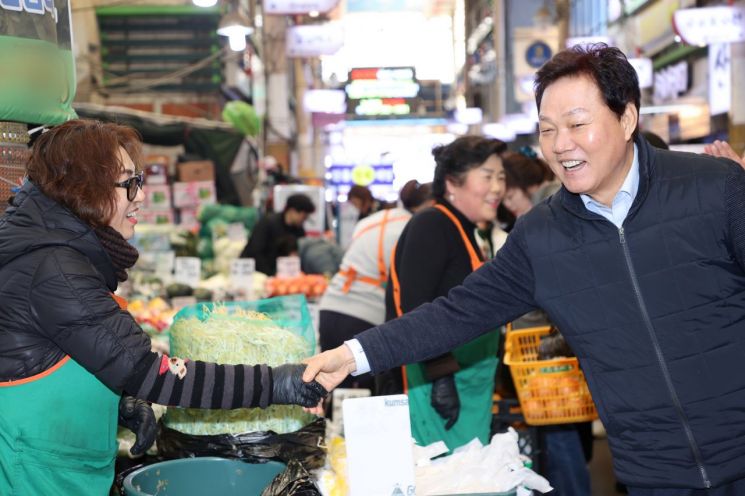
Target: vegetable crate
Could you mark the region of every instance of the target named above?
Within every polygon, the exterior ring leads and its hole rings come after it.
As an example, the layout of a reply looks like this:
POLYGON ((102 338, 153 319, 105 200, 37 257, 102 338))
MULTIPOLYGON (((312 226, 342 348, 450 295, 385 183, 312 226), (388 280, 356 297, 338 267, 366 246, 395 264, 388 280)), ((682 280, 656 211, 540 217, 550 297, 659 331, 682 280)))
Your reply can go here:
POLYGON ((597 418, 597 412, 584 377, 576 357, 538 360, 538 350, 541 337, 549 333, 550 327, 545 326, 507 332, 504 361, 510 368, 526 423, 533 425, 543 425, 590 421, 597 418))

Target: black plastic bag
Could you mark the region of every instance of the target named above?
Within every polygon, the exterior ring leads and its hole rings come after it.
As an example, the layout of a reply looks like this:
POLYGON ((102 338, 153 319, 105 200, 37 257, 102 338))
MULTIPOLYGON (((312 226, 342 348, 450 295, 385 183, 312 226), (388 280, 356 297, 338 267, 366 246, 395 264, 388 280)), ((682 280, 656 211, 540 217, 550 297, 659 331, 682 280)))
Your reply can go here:
POLYGON ((253 463, 261 463, 271 460, 281 461, 286 464, 293 460, 298 460, 308 469, 316 469, 324 465, 326 452, 321 447, 325 433, 325 419, 320 418, 297 431, 285 434, 278 434, 272 431, 253 432, 241 434, 205 435, 189 435, 169 428, 161 423, 157 439, 158 453, 165 458, 179 458, 212 456, 241 459, 253 463))
POLYGON ((263 490, 261 496, 321 496, 321 494, 308 472, 298 460, 293 460, 288 463, 286 470, 276 476, 273 480, 270 485, 263 490))

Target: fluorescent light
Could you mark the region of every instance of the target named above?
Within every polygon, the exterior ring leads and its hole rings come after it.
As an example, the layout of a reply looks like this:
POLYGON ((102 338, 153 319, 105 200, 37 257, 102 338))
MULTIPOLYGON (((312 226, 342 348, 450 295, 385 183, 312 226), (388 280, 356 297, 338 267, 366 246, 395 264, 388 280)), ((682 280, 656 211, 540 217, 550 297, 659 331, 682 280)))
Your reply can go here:
POLYGON ((228 35, 229 45, 232 51, 241 51, 245 50, 247 45, 246 40, 246 35, 242 32, 235 30, 228 35))
POLYGON ((244 37, 252 33, 254 29, 251 24, 250 20, 238 12, 230 12, 221 18, 220 22, 217 29, 217 34, 224 36, 233 36, 238 33, 242 34, 244 37))

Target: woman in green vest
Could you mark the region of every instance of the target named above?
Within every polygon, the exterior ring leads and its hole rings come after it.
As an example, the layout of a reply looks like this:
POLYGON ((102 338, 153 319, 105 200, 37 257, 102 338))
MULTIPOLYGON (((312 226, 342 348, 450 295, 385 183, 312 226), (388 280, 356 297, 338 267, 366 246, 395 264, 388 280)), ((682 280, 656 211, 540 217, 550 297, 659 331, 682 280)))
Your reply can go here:
MULTIPOLYGON (((467 135, 433 150, 436 165, 432 189, 436 206, 418 212, 405 227, 394 251, 386 297, 386 312, 389 320, 448 293, 484 262, 484 253, 476 238, 476 223, 494 220, 505 189, 505 176, 501 156, 507 146, 499 140, 467 135)), ((449 353, 424 362, 405 367, 404 378, 409 398, 412 433, 418 444, 425 445, 441 440, 452 450, 477 438, 486 445, 489 441, 494 385, 497 362, 498 335, 494 331, 449 353)))
MULTIPOLYGON (((138 211, 144 200, 141 143, 135 131, 127 127, 77 119, 51 129, 37 139, 27 166, 28 181, 20 188, 0 221, 0 495, 33 496, 56 494, 107 496, 113 480, 119 403, 123 393, 151 402, 193 408, 220 408, 265 407, 271 404, 296 404, 315 407, 326 392, 318 384, 301 382, 302 365, 282 365, 273 369, 265 365, 223 365, 161 355, 151 351, 150 340, 112 294, 139 255, 127 241, 134 235, 138 211)), ((123 401, 123 417, 137 417, 132 401, 123 401)))

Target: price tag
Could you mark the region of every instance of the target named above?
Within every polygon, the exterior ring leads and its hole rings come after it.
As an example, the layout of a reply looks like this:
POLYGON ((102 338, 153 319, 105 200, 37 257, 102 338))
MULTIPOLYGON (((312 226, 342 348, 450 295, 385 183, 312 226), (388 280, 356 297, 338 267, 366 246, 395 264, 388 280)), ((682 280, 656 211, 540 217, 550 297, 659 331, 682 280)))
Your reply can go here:
POLYGON ((240 258, 232 261, 230 267, 230 279, 232 288, 242 293, 246 299, 253 299, 253 277, 255 270, 255 260, 251 258, 240 258))
POLYGON ((187 306, 195 305, 197 303, 197 299, 193 296, 184 296, 182 297, 177 297, 171 298, 171 304, 174 310, 178 311, 187 306))
POLYGON ((293 278, 301 276, 301 267, 300 258, 296 256, 292 256, 288 257, 277 257, 277 278, 293 278))
POLYGON ((227 236, 230 241, 245 242, 247 241, 247 231, 243 223, 230 223, 227 227, 227 236))
POLYGON ((200 280, 201 272, 201 260, 197 257, 175 257, 174 281, 176 282, 186 284, 193 288, 197 287, 200 280))

